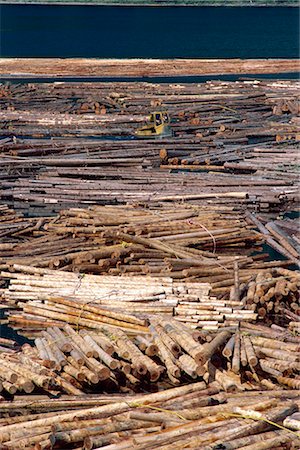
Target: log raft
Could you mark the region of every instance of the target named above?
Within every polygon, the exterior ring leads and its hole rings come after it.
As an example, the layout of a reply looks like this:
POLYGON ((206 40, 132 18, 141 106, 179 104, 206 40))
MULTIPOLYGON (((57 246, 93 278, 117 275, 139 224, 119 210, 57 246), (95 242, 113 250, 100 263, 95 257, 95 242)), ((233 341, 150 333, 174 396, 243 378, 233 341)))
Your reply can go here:
POLYGON ((253 59, 249 60, 233 59, 204 60, 200 59, 169 59, 165 60, 155 59, 150 60, 144 59, 74 59, 70 58, 62 60, 55 58, 50 59, 48 58, 39 59, 33 58, 0 58, 0 74, 3 76, 23 76, 30 77, 43 76, 53 76, 57 77, 61 76, 92 77, 148 77, 200 75, 239 74, 243 74, 299 72, 298 59, 253 59))
POLYGON ((299 89, 297 81, 262 81, 251 80, 231 83, 214 81, 201 84, 103 83, 52 83, 12 85, 1 85, 0 106, 1 129, 0 156, 1 199, 7 203, 32 214, 46 215, 71 205, 108 204, 173 202, 184 201, 200 205, 215 204, 230 204, 236 208, 265 212, 276 212, 295 209, 298 202, 297 145, 299 134, 297 93, 299 89), (134 138, 136 129, 145 121, 148 114, 156 108, 166 110, 170 113, 173 136, 157 140, 146 139, 142 141, 134 138), (193 170, 188 179, 185 173, 174 173, 179 170, 193 170))
POLYGON ((291 450, 299 447, 299 407, 300 345, 298 253, 300 240, 297 220, 283 218, 284 213, 298 208, 297 144, 299 133, 298 81, 244 81, 232 83, 213 81, 202 84, 94 83, 26 84, 0 85, 1 140, 0 145, 0 192, 2 203, 0 207, 0 298, 5 314, 2 320, 35 341, 21 347, 8 339, 0 339, 0 447, 6 449, 93 448, 178 450, 185 447, 209 450, 224 448, 291 450), (174 136, 157 141, 131 139, 135 131, 153 109, 169 110, 174 136), (286 259, 270 261, 263 245, 268 243, 286 259))

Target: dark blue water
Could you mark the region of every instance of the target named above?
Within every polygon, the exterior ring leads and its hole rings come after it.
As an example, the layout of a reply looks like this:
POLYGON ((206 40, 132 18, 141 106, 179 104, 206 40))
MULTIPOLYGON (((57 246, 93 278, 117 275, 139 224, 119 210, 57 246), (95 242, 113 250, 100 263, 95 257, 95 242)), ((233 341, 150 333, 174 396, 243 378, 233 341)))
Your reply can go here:
POLYGON ((293 72, 291 73, 257 74, 238 74, 220 75, 198 76, 168 76, 152 77, 148 76, 140 77, 83 77, 79 76, 77 77, 55 76, 48 77, 46 76, 34 78, 32 76, 24 77, 23 74, 19 76, 0 75, 1 82, 20 83, 26 83, 30 82, 35 83, 51 83, 56 81, 71 82, 120 82, 138 82, 159 83, 205 83, 212 80, 231 81, 260 80, 279 80, 277 79, 285 80, 300 79, 300 72, 293 72))
POLYGON ((138 57, 171 58, 175 57, 200 58, 294 58, 299 56, 299 11, 295 8, 253 8, 165 7, 123 7, 77 6, 15 5, 0 5, 1 26, 0 53, 2 57, 94 57, 117 58, 138 57))

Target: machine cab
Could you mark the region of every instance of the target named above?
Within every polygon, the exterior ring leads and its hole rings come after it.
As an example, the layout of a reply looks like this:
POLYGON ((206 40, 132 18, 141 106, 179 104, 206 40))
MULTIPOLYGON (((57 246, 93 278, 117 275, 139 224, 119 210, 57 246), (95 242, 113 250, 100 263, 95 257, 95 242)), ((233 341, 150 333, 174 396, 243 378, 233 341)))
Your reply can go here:
POLYGON ((166 112, 152 112, 150 116, 150 122, 154 124, 156 127, 161 125, 163 124, 167 124, 170 122, 168 113, 166 112))

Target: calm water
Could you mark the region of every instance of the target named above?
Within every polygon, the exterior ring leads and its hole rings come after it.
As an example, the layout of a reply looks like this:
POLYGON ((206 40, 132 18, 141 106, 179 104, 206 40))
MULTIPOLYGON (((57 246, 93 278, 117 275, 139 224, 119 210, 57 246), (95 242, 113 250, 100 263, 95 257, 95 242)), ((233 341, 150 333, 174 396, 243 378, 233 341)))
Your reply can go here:
POLYGON ((143 57, 191 57, 214 58, 299 57, 299 11, 295 8, 233 8, 185 7, 122 7, 76 6, 12 5, 0 5, 1 28, 0 53, 2 57, 104 57, 112 58, 143 57))

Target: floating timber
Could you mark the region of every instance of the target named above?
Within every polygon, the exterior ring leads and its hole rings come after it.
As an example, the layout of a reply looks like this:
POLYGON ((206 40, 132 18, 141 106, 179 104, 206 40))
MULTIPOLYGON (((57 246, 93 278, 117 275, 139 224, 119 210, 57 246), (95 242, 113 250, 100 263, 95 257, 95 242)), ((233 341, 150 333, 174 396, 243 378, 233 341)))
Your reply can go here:
POLYGON ((199 205, 217 204, 263 212, 295 211, 299 198, 298 155, 299 129, 297 92, 300 87, 297 81, 252 81, 231 82, 214 81, 200 84, 102 83, 2 84, 0 95, 1 140, 0 145, 0 199, 16 209, 23 209, 32 214, 48 215, 71 205, 84 206, 95 203, 106 204, 181 202, 189 202, 199 205), (172 138, 135 140, 135 133, 150 112, 158 108, 167 110, 171 117, 172 138))
MULTIPOLYGON (((144 208, 133 206, 97 206, 87 209, 70 209, 62 211, 57 217, 23 219, 19 216, 19 222, 4 219, 1 224, 0 265, 1 269, 10 269, 13 265, 30 266, 36 267, 37 273, 44 268, 58 270, 57 276, 63 271, 74 272, 74 284, 78 283, 77 274, 110 275, 122 275, 131 279, 132 275, 162 277, 170 277, 175 280, 196 281, 210 284, 213 295, 229 295, 231 289, 237 283, 236 276, 243 287, 260 270, 267 272, 275 267, 286 267, 292 264, 299 266, 297 221, 269 221, 264 225, 256 215, 236 212, 226 206, 205 208, 193 205, 187 206, 177 205, 172 207, 144 208), (268 261, 268 254, 262 251, 265 242, 283 256, 281 261, 268 261)), ((239 299, 242 294, 242 287, 240 289, 239 299)))
POLYGON ((259 391, 238 393, 230 392, 219 395, 214 383, 207 385, 201 381, 187 385, 176 387, 155 393, 130 395, 123 393, 119 395, 70 396, 66 398, 50 400, 41 396, 32 396, 11 402, 1 402, 0 408, 5 416, 1 419, 0 434, 3 449, 50 449, 55 448, 120 450, 125 449, 149 450, 156 449, 181 449, 184 444, 193 449, 211 450, 220 448, 244 448, 248 450, 271 449, 289 450, 299 448, 299 433, 290 428, 282 427, 283 423, 288 424, 299 424, 298 414, 299 404, 296 391, 288 390, 259 391))
POLYGON ((4 450, 78 449, 83 450, 174 450, 189 449, 295 450, 300 448, 299 419, 300 360, 299 253, 300 238, 298 220, 292 218, 299 207, 298 145, 299 141, 299 81, 244 81, 232 83, 215 81, 202 84, 85 83, 1 84, 0 93, 1 138, 0 145, 0 323, 30 340, 22 346, 7 336, 0 339, 0 447, 4 450), (132 138, 151 110, 169 111, 173 135, 167 139, 139 140, 132 138), (273 248, 281 257, 270 257, 268 247, 273 248))
POLYGON ((125 59, 80 59, 36 58, 0 58, 0 75, 7 77, 36 77, 47 76, 60 77, 64 76, 89 77, 146 77, 177 76, 186 76, 190 75, 197 76, 205 75, 238 74, 291 73, 299 71, 299 64, 297 59, 211 59, 125 59))

